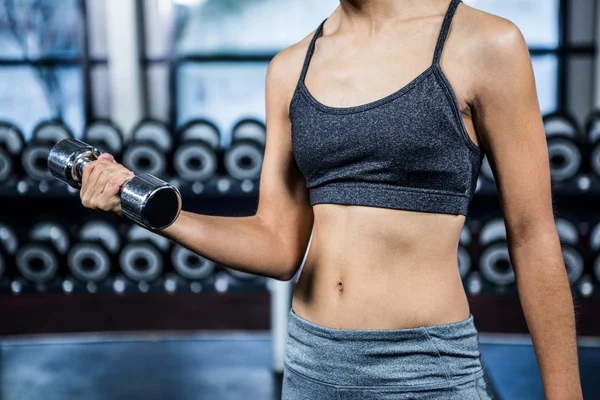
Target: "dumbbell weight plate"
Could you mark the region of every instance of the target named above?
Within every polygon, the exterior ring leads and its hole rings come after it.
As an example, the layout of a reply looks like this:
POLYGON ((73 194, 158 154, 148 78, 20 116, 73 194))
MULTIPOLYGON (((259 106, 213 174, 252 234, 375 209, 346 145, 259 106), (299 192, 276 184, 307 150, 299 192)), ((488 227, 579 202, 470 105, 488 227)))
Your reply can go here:
POLYGON ((462 246, 467 246, 471 243, 472 239, 472 233, 469 225, 465 223, 462 228, 461 231, 459 239, 459 244, 464 245, 462 246))
POLYGON ((106 249, 101 244, 86 242, 81 242, 74 245, 70 250, 67 257, 68 267, 75 277, 84 282, 99 282, 107 278, 110 272, 111 261, 106 249))
POLYGON ((182 126, 177 135, 180 143, 196 140, 202 141, 212 149, 215 150, 219 148, 221 137, 219 130, 215 124, 205 119, 195 119, 182 126))
POLYGON ((259 179, 262 167, 264 154, 263 150, 252 141, 248 140, 241 140, 232 144, 230 148, 226 150, 224 157, 224 165, 229 175, 236 179, 241 180, 247 179, 254 180, 259 179))
POLYGON ((179 245, 175 245, 171 254, 171 260, 174 268, 178 274, 187 279, 192 280, 201 280, 206 278, 212 274, 215 268, 215 263, 179 245))
POLYGON ((25 146, 24 137, 23 133, 15 125, 5 122, 0 121, 0 145, 6 149, 7 153, 14 157, 19 155, 23 150, 25 146))
POLYGON ((193 141, 185 142, 178 146, 173 156, 173 166, 178 176, 187 181, 204 181, 213 177, 217 171, 218 163, 217 157, 214 151, 209 148, 205 143, 194 139, 193 141))
POLYGON ((166 171, 167 165, 165 154, 158 148, 148 142, 131 142, 126 148, 123 155, 123 165, 138 174, 149 174, 159 177, 164 175, 166 171))
POLYGON ((52 176, 49 171, 47 162, 51 147, 50 145, 30 145, 25 148, 22 154, 22 165, 25 172, 31 179, 38 181, 44 181, 51 180, 52 176))
POLYGON ((238 122, 234 127, 232 133, 232 143, 242 140, 249 140, 255 142, 263 147, 266 145, 266 128, 265 124, 258 120, 254 119, 245 119, 238 122))
POLYGON ((137 225, 132 225, 127 231, 125 235, 127 241, 131 242, 142 241, 146 240, 154 244, 161 252, 166 253, 171 245, 171 241, 165 237, 152 232, 137 225))
POLYGON ((163 270, 163 259, 159 250, 152 243, 144 242, 134 242, 126 245, 122 250, 120 254, 119 260, 121 268, 125 275, 130 279, 134 281, 152 281, 159 277, 163 270))
POLYGON ((600 254, 597 254, 593 264, 593 271, 597 281, 600 283, 600 254))
POLYGON ((20 156, 25 146, 22 132, 15 126, 9 123, 0 121, 0 182, 8 180, 11 176, 15 174, 15 170, 16 166, 13 160, 17 160, 20 156))
POLYGON ((34 225, 31 229, 30 234, 30 239, 38 241, 48 241, 55 247, 60 254, 65 254, 68 250, 70 243, 68 232, 62 225, 51 221, 41 222, 34 225))
POLYGON ((590 114, 586 123, 586 128, 587 138, 588 142, 592 143, 600 141, 600 109, 597 109, 590 114))
POLYGON ((38 124, 34 129, 32 135, 32 140, 36 142, 43 142, 47 143, 54 144, 64 139, 73 137, 72 133, 65 123, 59 120, 46 120, 38 124))
POLYGON ((557 218, 555 222, 560 241, 574 246, 579 242, 579 232, 575 223, 568 219, 564 218, 557 218))
POLYGON ((580 139, 580 134, 577 122, 571 115, 564 113, 551 113, 543 117, 543 121, 545 134, 548 138, 558 135, 563 135, 575 140, 580 139))
POLYGON ((0 246, 5 249, 8 254, 14 255, 17 250, 19 246, 19 241, 16 233, 13 228, 12 228, 7 224, 3 222, 0 222, 0 246))
POLYGON ((485 222, 480 231, 479 236, 479 243, 484 246, 496 240, 506 238, 506 230, 503 217, 491 219, 485 222))
POLYGON ((59 263, 57 255, 52 247, 45 243, 41 242, 29 242, 18 249, 15 258, 15 263, 20 274, 32 282, 41 283, 45 283, 53 279, 57 274, 59 267, 59 263))
POLYGON ((112 122, 108 120, 96 120, 87 126, 84 133, 83 141, 97 148, 103 152, 107 152, 113 155, 119 155, 122 151, 124 142, 121 130, 112 122))
POLYGON ((515 278, 514 271, 511 264, 508 249, 505 243, 493 243, 486 247, 483 251, 480 257, 479 268, 483 277, 490 282, 496 285, 507 285, 515 282, 515 278))
POLYGON ((600 176, 600 141, 593 149, 590 156, 590 160, 589 160, 592 171, 598 176, 600 176))
POLYGON ((171 151, 173 143, 173 137, 166 124, 160 121, 152 119, 145 119, 135 126, 132 132, 132 140, 135 141, 145 142, 146 141, 154 143, 158 148, 165 152, 171 151))
POLYGON ((21 158, 22 165, 27 175, 37 181, 51 180, 52 176, 49 170, 48 160, 52 147, 58 142, 64 139, 72 138, 72 134, 65 124, 59 121, 52 120, 42 122, 35 127, 32 136, 32 140, 23 151, 21 158))
POLYGON ((558 138, 548 139, 548 151, 550 162, 552 180, 557 181, 564 181, 572 178, 579 170, 581 166, 581 156, 580 149, 572 142, 565 139, 558 138))
POLYGON ((567 271, 568 277, 570 284, 572 284, 579 280, 583 274, 584 268, 584 261, 582 256, 577 250, 572 247, 567 245, 562 245, 562 252, 563 260, 565 264, 567 271))
POLYGON ((112 254, 116 253, 120 249, 121 243, 118 231, 115 226, 107 222, 100 220, 86 222, 80 229, 78 235, 79 240, 86 241, 100 241, 112 254))
POLYGON ((593 226, 590 231, 589 238, 590 247, 593 251, 597 251, 600 250, 600 223, 596 222, 593 226))
POLYGON ((14 168, 13 159, 4 149, 0 148, 0 182, 8 181, 13 174, 14 168))

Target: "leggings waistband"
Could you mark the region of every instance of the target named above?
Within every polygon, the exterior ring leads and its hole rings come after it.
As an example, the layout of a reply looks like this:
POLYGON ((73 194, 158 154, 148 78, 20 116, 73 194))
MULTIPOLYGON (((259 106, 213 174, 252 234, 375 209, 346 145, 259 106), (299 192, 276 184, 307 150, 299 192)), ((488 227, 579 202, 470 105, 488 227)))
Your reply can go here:
POLYGON ((330 328, 313 323, 300 317, 291 308, 289 312, 288 333, 285 355, 285 365, 294 372, 324 384, 357 387, 387 386, 417 388, 449 387, 484 375, 484 367, 479 348, 479 339, 472 314, 465 320, 454 323, 403 329, 383 330, 363 330, 330 328))

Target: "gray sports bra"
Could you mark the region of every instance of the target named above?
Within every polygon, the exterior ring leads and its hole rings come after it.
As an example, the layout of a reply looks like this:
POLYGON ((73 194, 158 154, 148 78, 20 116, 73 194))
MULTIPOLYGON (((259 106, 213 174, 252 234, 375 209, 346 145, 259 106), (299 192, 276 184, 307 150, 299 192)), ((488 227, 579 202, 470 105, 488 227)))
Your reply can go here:
POLYGON ((319 102, 310 94, 304 83, 305 77, 315 45, 325 21, 317 28, 309 46, 299 81, 290 104, 290 113, 293 157, 305 178, 311 204, 326 203, 369 206, 430 212, 467 215, 468 208, 475 189, 484 153, 470 138, 465 128, 455 93, 440 66, 440 58, 454 13, 461 0, 451 0, 436 46, 432 64, 404 87, 381 99, 358 106, 346 107, 330 107, 319 102))

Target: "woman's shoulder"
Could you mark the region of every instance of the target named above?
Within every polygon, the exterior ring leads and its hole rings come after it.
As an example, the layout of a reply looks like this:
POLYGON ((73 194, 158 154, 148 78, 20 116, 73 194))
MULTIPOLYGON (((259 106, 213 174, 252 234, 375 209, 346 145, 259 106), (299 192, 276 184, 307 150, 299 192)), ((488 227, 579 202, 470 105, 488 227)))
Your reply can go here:
POLYGON ((489 13, 462 3, 462 6, 458 8, 454 17, 453 26, 455 39, 455 43, 468 44, 464 48, 469 52, 473 62, 482 61, 489 61, 490 56, 508 53, 521 47, 524 42, 523 36, 520 30, 515 23, 510 20, 494 14, 489 13))

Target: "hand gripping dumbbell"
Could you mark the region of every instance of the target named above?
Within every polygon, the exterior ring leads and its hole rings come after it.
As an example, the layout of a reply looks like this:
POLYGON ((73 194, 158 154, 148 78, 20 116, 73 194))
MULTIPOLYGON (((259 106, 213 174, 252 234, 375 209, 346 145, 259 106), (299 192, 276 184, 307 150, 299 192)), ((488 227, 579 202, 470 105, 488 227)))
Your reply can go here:
MULTIPOLYGON (((139 224, 149 229, 163 229, 171 225, 179 215, 181 208, 181 195, 177 188, 149 174, 139 174, 126 183, 121 190, 120 196, 123 213, 129 218, 139 224)), ((86 164, 97 159, 102 154, 99 150, 77 139, 70 138, 59 141, 50 152, 48 160, 48 167, 53 176, 76 189, 80 189, 83 169, 86 164)))

